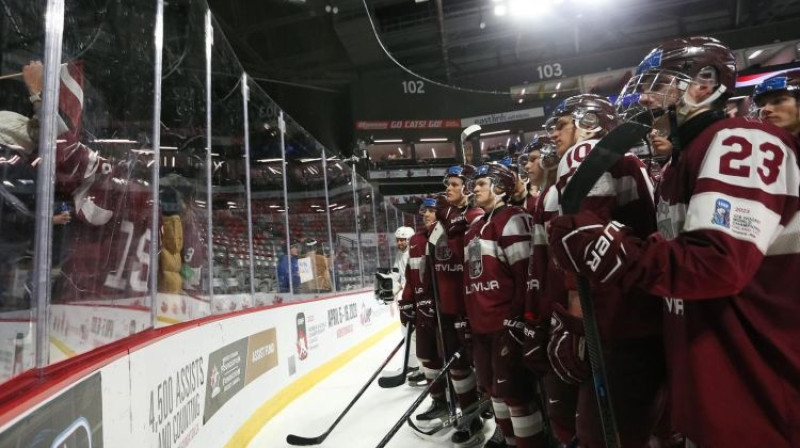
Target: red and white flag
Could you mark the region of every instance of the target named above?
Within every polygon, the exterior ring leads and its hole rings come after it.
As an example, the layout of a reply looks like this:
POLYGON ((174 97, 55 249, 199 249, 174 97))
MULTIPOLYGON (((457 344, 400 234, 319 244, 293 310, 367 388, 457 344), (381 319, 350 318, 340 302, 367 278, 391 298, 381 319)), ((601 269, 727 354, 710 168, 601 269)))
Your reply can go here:
POLYGON ((59 106, 59 114, 66 124, 67 130, 58 137, 73 141, 77 141, 81 130, 81 120, 84 97, 83 94, 83 62, 71 62, 61 66, 60 75, 59 106))

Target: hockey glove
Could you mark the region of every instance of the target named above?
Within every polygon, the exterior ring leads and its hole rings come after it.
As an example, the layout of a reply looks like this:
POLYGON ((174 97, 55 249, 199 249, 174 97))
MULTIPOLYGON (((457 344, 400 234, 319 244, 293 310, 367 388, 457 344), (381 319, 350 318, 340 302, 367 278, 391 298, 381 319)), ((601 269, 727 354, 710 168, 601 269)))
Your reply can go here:
POLYGON ((561 268, 568 272, 574 272, 584 275, 593 281, 603 283, 616 283, 626 271, 631 259, 626 251, 625 238, 630 234, 630 229, 615 221, 606 223, 591 212, 586 211, 573 215, 565 215, 554 218, 550 223, 549 247, 556 263, 561 268))
POLYGON ((417 325, 429 328, 436 328, 436 317, 435 310, 433 307, 433 303, 432 299, 425 298, 423 299, 418 299, 416 303, 417 317, 417 325))
POLYGON ((508 336, 520 346, 522 346, 522 343, 525 339, 525 323, 521 317, 515 317, 510 319, 503 319, 503 326, 508 332, 508 336))
POLYGON ((413 302, 399 302, 398 307, 400 314, 400 320, 402 325, 405 326, 410 323, 415 323, 416 313, 415 306, 413 302))
POLYGON ((552 367, 556 374, 565 382, 569 384, 577 384, 591 378, 591 368, 587 357, 583 323, 581 318, 568 314, 562 305, 554 302, 551 320, 550 339, 546 349, 552 367))
POLYGON ((548 328, 548 319, 543 319, 539 322, 534 322, 526 321, 524 329, 523 356, 523 362, 528 369, 541 377, 550 370, 550 364, 547 354, 548 328))

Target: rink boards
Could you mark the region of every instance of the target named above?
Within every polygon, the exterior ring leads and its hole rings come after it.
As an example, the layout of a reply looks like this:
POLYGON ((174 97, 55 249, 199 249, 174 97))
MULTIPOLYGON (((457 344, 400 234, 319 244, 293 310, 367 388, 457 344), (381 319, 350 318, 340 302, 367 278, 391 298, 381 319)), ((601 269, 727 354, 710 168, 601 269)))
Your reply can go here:
POLYGON ((240 446, 251 438, 262 424, 305 390, 398 325, 395 308, 375 301, 372 291, 361 290, 328 298, 275 306, 202 319, 146 332, 136 337, 123 348, 92 357, 80 357, 70 361, 64 373, 38 387, 0 414, 0 447, 34 446, 49 440, 45 446, 128 447, 201 447, 240 446))

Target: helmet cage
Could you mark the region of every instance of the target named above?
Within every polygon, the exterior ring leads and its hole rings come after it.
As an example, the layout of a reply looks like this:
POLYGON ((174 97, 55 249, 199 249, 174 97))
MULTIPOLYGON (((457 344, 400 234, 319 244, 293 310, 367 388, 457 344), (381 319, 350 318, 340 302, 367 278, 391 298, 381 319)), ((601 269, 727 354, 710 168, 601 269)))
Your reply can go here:
POLYGON ((693 80, 690 76, 683 73, 671 70, 651 68, 632 77, 626 84, 619 96, 616 103, 618 114, 626 121, 638 121, 638 117, 649 112, 654 119, 665 113, 671 105, 676 104, 685 94, 693 80), (642 95, 647 95, 648 105, 642 104, 642 95))

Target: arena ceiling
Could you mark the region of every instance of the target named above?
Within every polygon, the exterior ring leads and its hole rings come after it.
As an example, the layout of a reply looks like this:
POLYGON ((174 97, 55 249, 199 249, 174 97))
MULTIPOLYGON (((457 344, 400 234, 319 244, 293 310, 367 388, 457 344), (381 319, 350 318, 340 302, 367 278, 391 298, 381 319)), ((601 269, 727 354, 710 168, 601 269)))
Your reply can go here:
MULTIPOLYGON (((734 49, 766 44, 789 34, 800 38, 800 0, 526 0, 534 5, 553 4, 553 10, 545 16, 523 18, 514 13, 496 17, 494 10, 498 5, 512 3, 516 0, 366 0, 378 34, 388 52, 409 69, 429 78, 462 86, 489 88, 509 88, 490 84, 491 73, 516 69, 526 64, 597 55, 611 50, 649 48, 662 39, 679 35, 710 34, 722 36, 734 49)), ((363 73, 392 69, 393 65, 379 45, 372 28, 362 0, 208 0, 220 25, 248 73, 264 82, 283 83, 342 92, 363 73)))

